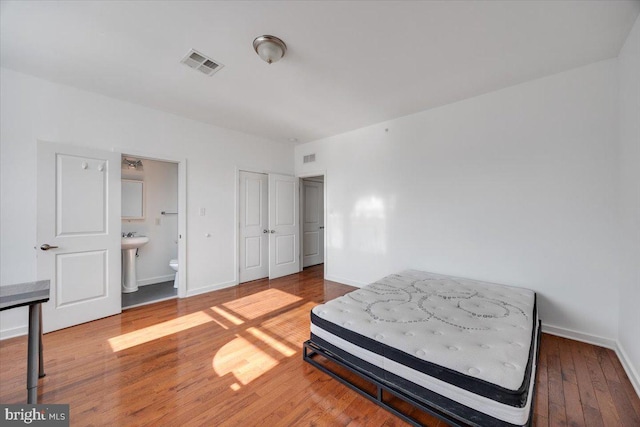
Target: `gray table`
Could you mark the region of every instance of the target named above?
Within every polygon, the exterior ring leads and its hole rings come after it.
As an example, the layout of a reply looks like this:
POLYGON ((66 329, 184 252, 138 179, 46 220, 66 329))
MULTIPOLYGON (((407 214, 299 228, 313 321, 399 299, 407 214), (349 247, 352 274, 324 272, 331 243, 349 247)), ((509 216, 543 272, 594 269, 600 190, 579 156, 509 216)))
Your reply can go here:
POLYGON ((38 378, 45 377, 42 353, 43 349, 42 344, 42 326, 41 303, 49 301, 50 289, 50 280, 40 280, 42 281, 30 282, 6 286, 0 286, 0 311, 23 306, 29 306, 28 352, 27 367, 27 404, 37 404, 37 396, 38 378))

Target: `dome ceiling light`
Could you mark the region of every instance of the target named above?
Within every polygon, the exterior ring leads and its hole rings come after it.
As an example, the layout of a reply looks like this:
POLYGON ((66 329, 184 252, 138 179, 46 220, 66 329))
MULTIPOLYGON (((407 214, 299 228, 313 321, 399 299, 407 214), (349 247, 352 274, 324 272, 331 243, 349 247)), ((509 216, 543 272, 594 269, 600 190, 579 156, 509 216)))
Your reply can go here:
POLYGON ((264 35, 256 38, 253 42, 253 47, 256 52, 263 60, 269 64, 276 62, 283 57, 287 49, 286 44, 280 39, 274 36, 268 35, 264 35))

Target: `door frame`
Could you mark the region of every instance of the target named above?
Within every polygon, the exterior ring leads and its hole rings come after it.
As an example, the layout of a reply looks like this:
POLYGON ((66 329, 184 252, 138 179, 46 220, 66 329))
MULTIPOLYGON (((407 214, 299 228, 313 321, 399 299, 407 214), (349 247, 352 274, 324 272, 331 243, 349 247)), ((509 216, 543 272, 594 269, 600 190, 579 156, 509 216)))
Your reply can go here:
MULTIPOLYGON (((326 170, 319 170, 295 174, 299 181, 300 185, 299 186, 300 195, 299 200, 299 218, 301 218, 304 212, 303 197, 302 182, 304 178, 310 178, 320 176, 324 176, 323 197, 323 207, 324 227, 323 232, 324 236, 323 243, 324 264, 323 269, 323 276, 326 277, 328 269, 327 244, 327 228, 328 218, 327 213, 328 197, 328 179, 326 170)), ((300 260, 300 271, 304 270, 303 263, 303 255, 304 251, 303 240, 301 237, 300 260)), ((301 232, 302 234, 303 220, 300 221, 301 232)))
POLYGON ((187 228, 187 213, 186 196, 187 192, 186 181, 186 174, 187 162, 186 158, 169 156, 124 148, 112 150, 120 152, 121 156, 126 156, 135 157, 144 160, 149 160, 173 163, 178 165, 178 244, 178 297, 183 298, 187 297, 187 269, 186 248, 187 236, 186 232, 187 228))

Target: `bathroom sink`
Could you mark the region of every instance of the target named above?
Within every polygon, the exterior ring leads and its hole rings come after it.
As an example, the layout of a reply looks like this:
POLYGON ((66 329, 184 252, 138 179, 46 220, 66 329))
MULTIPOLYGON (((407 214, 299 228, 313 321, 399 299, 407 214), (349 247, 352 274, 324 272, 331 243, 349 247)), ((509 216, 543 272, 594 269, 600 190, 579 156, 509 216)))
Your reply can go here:
POLYGON ((149 242, 149 238, 145 236, 136 236, 132 237, 121 237, 121 250, 133 249, 141 247, 149 242))
POLYGON ((148 243, 149 242, 149 238, 145 236, 134 236, 130 237, 121 237, 121 245, 123 257, 122 258, 122 293, 128 293, 138 291, 136 268, 136 253, 138 248, 148 243))

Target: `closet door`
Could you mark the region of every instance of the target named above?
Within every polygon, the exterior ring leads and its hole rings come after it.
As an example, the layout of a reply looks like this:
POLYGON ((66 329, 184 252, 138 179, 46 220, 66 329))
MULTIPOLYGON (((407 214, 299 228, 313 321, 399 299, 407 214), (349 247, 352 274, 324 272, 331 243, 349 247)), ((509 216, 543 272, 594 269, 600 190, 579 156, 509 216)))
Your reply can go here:
POLYGON ((241 283, 262 278, 269 276, 269 240, 268 207, 268 176, 265 174, 240 171, 239 197, 240 227, 239 234, 240 238, 239 245, 239 262, 240 266, 239 281, 241 283))
POLYGON ((300 233, 298 213, 299 179, 292 176, 269 174, 269 278, 271 279, 299 272, 300 263, 299 254, 300 244, 299 237, 300 233))

